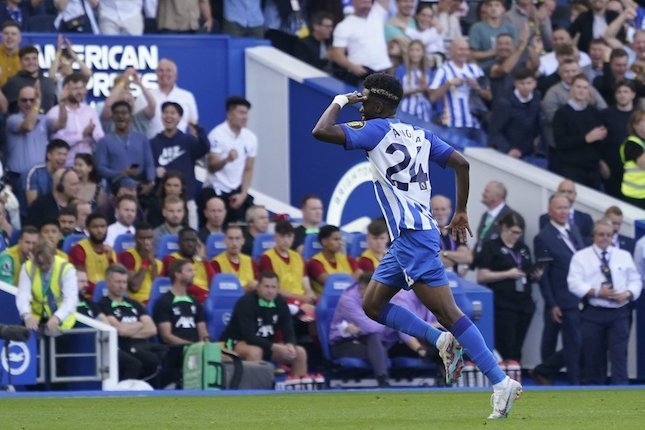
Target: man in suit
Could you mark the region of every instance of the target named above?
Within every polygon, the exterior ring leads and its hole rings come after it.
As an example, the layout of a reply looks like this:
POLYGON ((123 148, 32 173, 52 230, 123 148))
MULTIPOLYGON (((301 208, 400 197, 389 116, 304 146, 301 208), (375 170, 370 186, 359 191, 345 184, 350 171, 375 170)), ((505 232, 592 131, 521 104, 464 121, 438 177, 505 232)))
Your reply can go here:
MULTIPOLYGON (((571 25, 569 28, 570 35, 575 38, 578 34, 578 47, 581 51, 588 52, 591 41, 594 37, 602 37, 604 31, 611 22, 618 17, 619 13, 614 11, 607 10, 607 5, 610 0, 590 0, 591 10, 581 13, 571 25)), ((617 36, 621 41, 625 41, 625 32, 622 28, 617 36)))
POLYGON ((580 383, 580 351, 582 342, 580 328, 579 299, 569 291, 567 281, 570 260, 575 252, 583 247, 582 238, 576 226, 568 223, 571 202, 566 194, 556 193, 551 196, 549 203, 549 221, 534 239, 534 251, 537 259, 549 259, 540 281, 540 288, 545 301, 544 316, 544 325, 541 348, 541 352, 543 363, 537 366, 531 374, 538 383, 549 385, 562 366, 566 364, 569 382, 576 385, 580 383), (558 335, 561 330, 563 349, 555 353, 558 335))
POLYGON ((620 234, 619 232, 623 222, 623 214, 621 209, 616 206, 609 206, 604 213, 604 217, 610 220, 613 227, 612 246, 626 251, 633 255, 635 247, 635 240, 629 237, 620 234))
MULTIPOLYGON (((584 242, 584 246, 590 245, 592 241, 593 220, 589 214, 575 209, 573 207, 577 195, 575 183, 569 179, 565 179, 559 184, 556 192, 566 195, 570 202, 570 209, 568 221, 568 224, 577 226, 578 230, 582 236, 584 242)), ((549 223, 550 219, 549 214, 542 214, 539 219, 539 224, 541 230, 549 223)))
POLYGON ((481 249, 482 244, 489 239, 495 239, 499 237, 499 228, 498 221, 513 210, 506 204, 507 189, 504 184, 499 181, 493 180, 486 185, 482 193, 481 202, 486 206, 487 210, 481 217, 477 230, 477 243, 474 249, 474 266, 477 266, 476 256, 481 249))

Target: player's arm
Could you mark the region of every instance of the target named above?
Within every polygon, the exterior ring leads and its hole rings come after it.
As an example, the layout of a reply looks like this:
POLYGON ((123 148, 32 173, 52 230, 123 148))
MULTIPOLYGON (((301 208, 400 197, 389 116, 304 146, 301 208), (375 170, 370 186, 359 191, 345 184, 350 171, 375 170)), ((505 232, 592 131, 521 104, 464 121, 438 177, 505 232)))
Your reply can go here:
POLYGON ((467 205, 469 190, 469 163, 458 151, 453 151, 449 157, 446 165, 454 169, 456 174, 456 206, 452 221, 448 227, 452 229, 453 238, 458 238, 465 243, 467 239, 467 232, 472 238, 473 234, 469 225, 466 207, 467 205))
POLYGON ((363 101, 365 97, 362 93, 354 92, 343 95, 337 95, 329 106, 323 113, 312 131, 312 135, 318 140, 330 143, 342 145, 346 144, 346 138, 342 127, 336 124, 340 110, 347 104, 354 104, 363 101))

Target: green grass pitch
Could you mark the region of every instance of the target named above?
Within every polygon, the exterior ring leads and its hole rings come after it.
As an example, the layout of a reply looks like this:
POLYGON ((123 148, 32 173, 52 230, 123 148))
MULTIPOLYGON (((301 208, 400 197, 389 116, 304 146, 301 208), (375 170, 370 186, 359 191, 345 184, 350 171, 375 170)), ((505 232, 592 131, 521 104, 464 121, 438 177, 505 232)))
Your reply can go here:
POLYGON ((645 390, 633 390, 527 391, 515 405, 508 419, 496 421, 485 420, 490 411, 489 394, 485 392, 409 391, 332 392, 230 396, 137 396, 70 398, 0 398, 0 428, 4 430, 15 429, 134 429, 241 429, 245 430, 286 429, 308 430, 313 429, 385 429, 389 430, 410 429, 557 429, 561 430, 580 429, 590 430, 645 429, 645 390))

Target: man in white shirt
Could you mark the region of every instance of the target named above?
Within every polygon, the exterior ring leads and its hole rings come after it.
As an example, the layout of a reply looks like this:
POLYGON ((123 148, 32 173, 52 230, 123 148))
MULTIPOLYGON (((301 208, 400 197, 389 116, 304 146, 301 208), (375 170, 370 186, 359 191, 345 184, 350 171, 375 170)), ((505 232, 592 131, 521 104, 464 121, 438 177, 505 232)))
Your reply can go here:
POLYGON ((226 99, 226 120, 217 126, 209 133, 208 138, 211 144, 210 154, 207 155, 207 166, 208 174, 199 198, 199 206, 200 224, 203 225, 205 220, 203 213, 206 204, 211 197, 218 196, 225 202, 227 214, 225 223, 243 221, 245 211, 252 203, 252 198, 247 194, 252 180, 254 163, 257 152, 257 136, 246 127, 251 106, 250 102, 242 97, 233 96, 226 99))
POLYGON ((578 297, 587 299, 588 303, 582 312, 583 370, 587 383, 593 385, 604 384, 607 376, 607 352, 611 361, 611 376, 612 384, 628 384, 627 363, 627 347, 629 335, 629 303, 639 298, 642 287, 642 281, 629 252, 612 246, 613 226, 609 219, 601 219, 594 224, 593 237, 593 244, 575 253, 571 261, 567 278, 569 290, 578 297))
POLYGON ((135 229, 134 225, 137 214, 137 208, 138 204, 136 199, 131 196, 127 195, 119 198, 116 204, 115 213, 116 221, 108 226, 106 238, 104 243, 110 247, 114 247, 115 240, 119 235, 126 234, 131 234, 134 239, 135 229))
POLYGON ((343 70, 337 73, 337 77, 353 85, 358 85, 361 79, 373 72, 385 71, 392 66, 387 51, 387 45, 385 40, 384 27, 388 14, 389 0, 353 0, 354 13, 345 17, 335 28, 333 36, 333 45, 329 52, 329 58, 343 70))
MULTIPOLYGON (((181 119, 177 127, 180 131, 185 132, 189 123, 197 124, 198 120, 198 112, 196 102, 192 93, 177 86, 177 66, 172 60, 166 59, 161 59, 156 70, 158 85, 157 89, 152 90, 152 94, 156 101, 156 112, 150 123, 148 129, 147 136, 149 140, 164 130, 162 122, 161 107, 164 102, 170 101, 178 103, 183 109, 184 114, 181 119)), ((141 105, 146 102, 140 98, 137 101, 135 111, 138 111, 146 106, 141 105)))
POLYGON ((99 26, 101 34, 120 35, 142 35, 144 30, 143 7, 143 0, 102 0, 99 4, 99 26))

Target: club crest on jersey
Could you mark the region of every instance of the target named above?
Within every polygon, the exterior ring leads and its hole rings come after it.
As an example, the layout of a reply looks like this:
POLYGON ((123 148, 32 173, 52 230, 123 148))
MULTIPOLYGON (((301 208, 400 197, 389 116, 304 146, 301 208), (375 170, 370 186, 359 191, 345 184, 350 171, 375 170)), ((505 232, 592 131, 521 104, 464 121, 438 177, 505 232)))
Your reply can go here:
POLYGON ((361 129, 365 126, 365 122, 363 121, 350 121, 352 122, 347 122, 346 125, 351 128, 356 130, 361 129))

